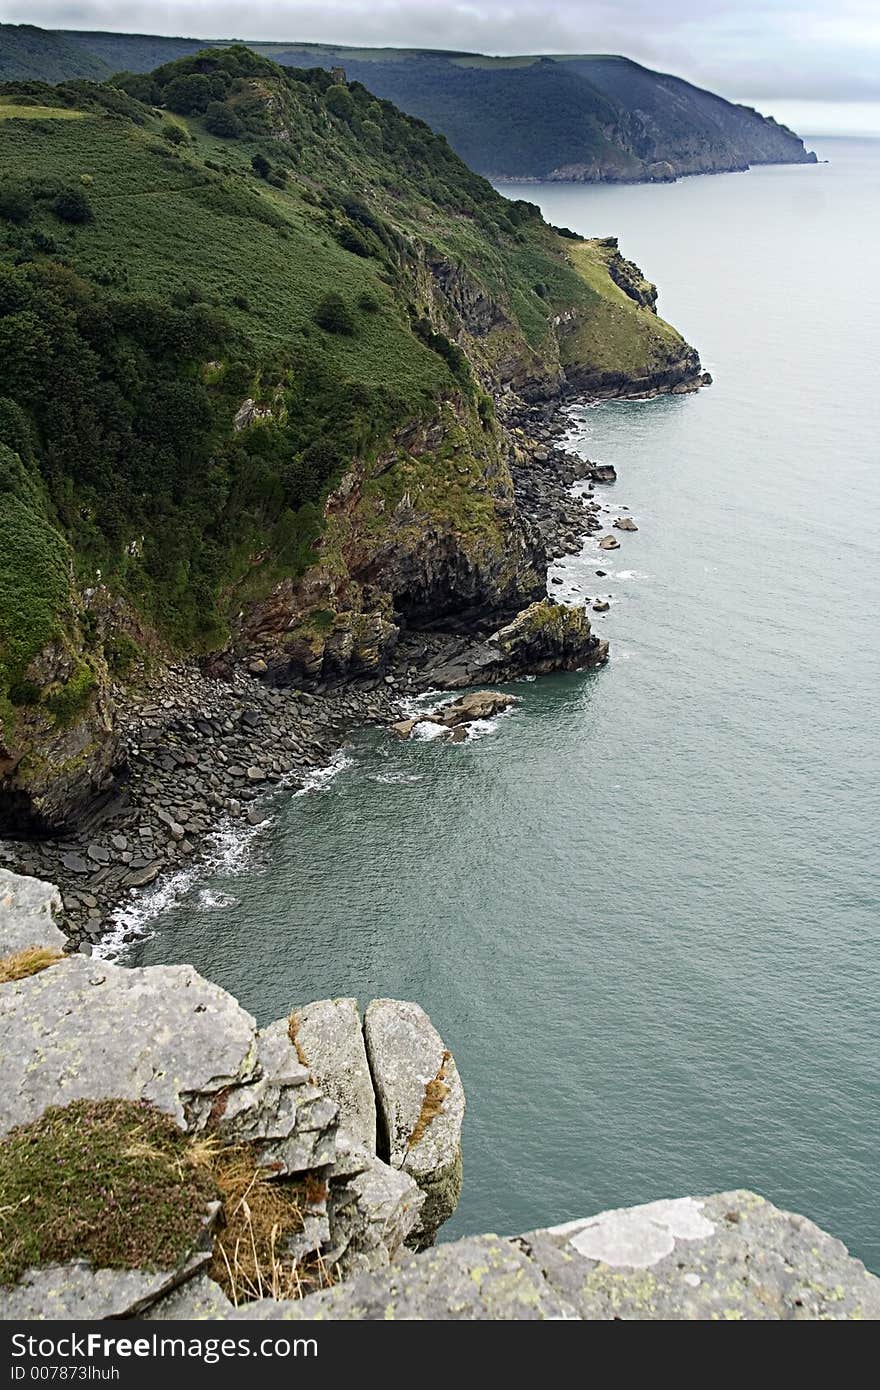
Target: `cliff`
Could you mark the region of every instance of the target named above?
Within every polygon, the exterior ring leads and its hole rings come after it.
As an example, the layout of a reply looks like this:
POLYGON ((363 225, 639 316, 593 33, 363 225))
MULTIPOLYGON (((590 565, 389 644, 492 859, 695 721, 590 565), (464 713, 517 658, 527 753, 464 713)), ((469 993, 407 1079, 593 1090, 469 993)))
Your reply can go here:
POLYGON ((486 1234, 425 1250, 456 1205, 462 1179, 461 1132, 465 1095, 453 1056, 419 1006, 404 1001, 374 1000, 361 1019, 354 999, 318 1000, 261 1029, 230 995, 185 966, 125 970, 81 955, 66 956, 55 919, 62 905, 53 886, 0 871, 0 1217, 0 1317, 10 1320, 144 1316, 153 1319, 682 1319, 835 1320, 880 1317, 880 1283, 829 1234, 747 1191, 661 1201, 592 1216, 508 1239, 486 1234))
POLYGON ((422 123, 327 73, 285 71, 241 46, 216 50, 110 83, 7 84, 0 94, 0 339, 4 363, 0 418, 6 544, 0 565, 0 833, 57 833, 108 787, 118 758, 117 696, 172 657, 199 656, 226 672, 241 664, 275 684, 309 687, 382 676, 403 630, 438 624, 489 634, 544 594, 543 538, 517 504, 510 468, 517 448, 506 419, 511 399, 545 400, 574 387, 601 394, 694 389, 702 382, 697 354, 656 314, 653 289, 611 243, 559 235, 530 203, 505 201, 422 123))
MULTIPOLYGON (((575 54, 494 58, 479 54, 412 49, 348 48, 336 44, 282 42, 249 44, 250 49, 291 68, 342 67, 351 78, 444 134, 458 154, 473 168, 492 178, 589 182, 664 181, 691 174, 744 170, 753 164, 816 162, 796 133, 751 109, 619 55, 575 54)), ((203 40, 94 32, 51 32, 27 26, 0 26, 5 54, 0 77, 52 80, 111 74, 123 70, 139 74, 210 45, 203 40)))

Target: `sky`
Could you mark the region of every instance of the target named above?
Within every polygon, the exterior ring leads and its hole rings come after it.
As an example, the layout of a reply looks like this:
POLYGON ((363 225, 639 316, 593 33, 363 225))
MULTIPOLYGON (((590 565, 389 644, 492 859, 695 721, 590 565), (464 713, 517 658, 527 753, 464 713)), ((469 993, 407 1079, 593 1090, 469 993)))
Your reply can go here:
POLYGON ((616 52, 686 78, 734 100, 744 100, 786 120, 810 112, 812 121, 798 123, 807 130, 845 130, 872 123, 880 109, 880 3, 876 0, 654 0, 402 0, 179 0, 172 4, 154 0, 15 0, 2 6, 2 19, 56 28, 97 29, 217 38, 310 40, 351 44, 454 48, 498 54, 541 52, 616 52))

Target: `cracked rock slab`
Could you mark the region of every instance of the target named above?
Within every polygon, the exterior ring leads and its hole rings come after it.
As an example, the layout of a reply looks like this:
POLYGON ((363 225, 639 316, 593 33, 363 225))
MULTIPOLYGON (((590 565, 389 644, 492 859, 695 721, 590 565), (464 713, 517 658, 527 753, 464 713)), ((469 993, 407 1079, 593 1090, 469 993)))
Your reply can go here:
POLYGON ((10 955, 34 946, 63 950, 68 940, 54 920, 62 910, 62 900, 59 890, 55 886, 34 878, 16 874, 0 868, 0 958, 10 955))
POLYGON ((365 1012, 365 1040, 376 1094, 380 1132, 389 1164, 411 1173, 426 1195, 417 1234, 420 1245, 429 1243, 439 1226, 453 1214, 460 1194, 462 1177, 461 1134, 465 1105, 464 1091, 454 1059, 423 1009, 409 1001, 381 999, 372 1001, 365 1012))
POLYGON ((297 1048, 317 1086, 339 1106, 340 1148, 353 1153, 360 1151, 368 1157, 375 1156, 377 1116, 375 1096, 367 1058, 358 1003, 355 998, 338 998, 315 1001, 293 1011, 289 1024, 295 1032, 297 1048))
POLYGON ((0 1289, 0 1320, 93 1320, 136 1316, 198 1271, 211 1259, 209 1250, 193 1256, 187 1264, 175 1271, 149 1271, 118 1269, 97 1269, 81 1261, 29 1270, 12 1289, 0 1289))
POLYGON ((205 1114, 190 1125, 186 1102, 191 1093, 214 1093, 252 1079, 256 1063, 255 1022, 231 996, 186 965, 128 969, 74 955, 50 969, 0 989, 0 1073, 5 1081, 0 1092, 0 1133, 37 1118, 49 1105, 63 1105, 76 1099, 145 1099, 172 1116, 181 1127, 201 1127, 205 1114))

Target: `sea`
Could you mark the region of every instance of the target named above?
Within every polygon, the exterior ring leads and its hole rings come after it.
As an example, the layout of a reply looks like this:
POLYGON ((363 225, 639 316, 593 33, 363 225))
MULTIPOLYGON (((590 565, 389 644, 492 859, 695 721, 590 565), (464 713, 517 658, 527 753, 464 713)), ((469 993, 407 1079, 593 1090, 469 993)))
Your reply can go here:
POLYGON ((715 384, 695 395, 574 408, 571 446, 618 471, 618 483, 600 493, 609 523, 626 507, 639 528, 607 554, 592 541, 553 568, 563 601, 608 600, 610 611, 592 616, 613 654, 604 670, 514 683, 517 706, 459 745, 363 733, 300 794, 282 793, 266 827, 222 830, 210 869, 177 877, 131 917, 143 934, 121 957, 132 964, 190 961, 266 1022, 313 998, 338 995, 414 998, 426 1008, 457 1060, 467 1093, 462 1201, 443 1238, 479 1231, 513 1232, 652 1199, 747 1187, 820 1223, 880 1272, 880 952, 878 846, 880 823, 880 553, 880 139, 816 139, 818 166, 781 166, 652 186, 519 185, 503 191, 538 203, 549 220, 588 235, 611 235, 660 287, 659 310, 698 348, 715 384))

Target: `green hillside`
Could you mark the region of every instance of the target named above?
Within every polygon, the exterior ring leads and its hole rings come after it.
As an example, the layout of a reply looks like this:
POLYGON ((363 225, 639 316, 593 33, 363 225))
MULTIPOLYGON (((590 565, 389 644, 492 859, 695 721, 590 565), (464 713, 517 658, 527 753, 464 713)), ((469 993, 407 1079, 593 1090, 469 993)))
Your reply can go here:
POLYGON ((424 605, 425 535, 433 535, 450 570, 431 569, 434 605, 515 608, 539 581, 512 513, 507 437, 496 421, 493 396, 503 383, 535 394, 555 391, 566 370, 651 382, 693 375, 696 359, 677 333, 615 284, 616 248, 557 235, 528 203, 506 201, 461 163, 443 139, 359 86, 335 83, 326 71, 286 71, 240 47, 189 58, 114 85, 17 83, 0 88, 0 482, 6 543, 0 549, 0 761, 26 725, 34 738, 78 717, 110 671, 121 675, 137 650, 210 651, 242 638, 256 608, 283 586, 285 642, 305 641, 318 660, 335 624, 348 624, 350 656, 369 628, 424 605), (344 504, 326 499, 348 477, 344 504))
MULTIPOLYGON (((772 120, 676 77, 648 69, 622 56, 595 54, 527 55, 500 58, 450 51, 349 47, 320 43, 258 42, 247 45, 255 52, 291 67, 344 66, 347 76, 443 133, 467 164, 489 177, 582 181, 665 180, 688 174, 743 169, 754 163, 814 162, 799 137, 772 120)), ((98 62, 107 70, 143 72, 204 47, 222 47, 199 39, 73 31, 47 33, 46 74, 38 73, 32 54, 19 74, 9 67, 9 76, 92 76, 85 65, 98 62), (69 67, 60 73, 55 44, 67 48, 69 67)), ((0 26, 0 54, 8 42, 16 52, 15 26, 0 26)))
POLYGON ((0 81, 34 79, 49 82, 58 82, 71 77, 101 80, 113 71, 113 67, 73 39, 62 34, 27 25, 0 25, 0 81))

